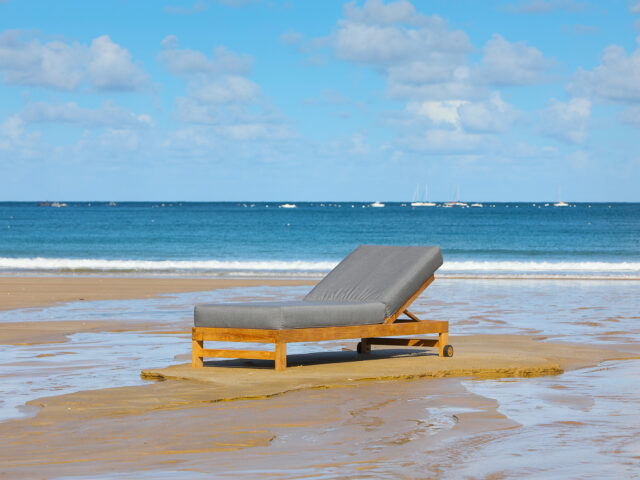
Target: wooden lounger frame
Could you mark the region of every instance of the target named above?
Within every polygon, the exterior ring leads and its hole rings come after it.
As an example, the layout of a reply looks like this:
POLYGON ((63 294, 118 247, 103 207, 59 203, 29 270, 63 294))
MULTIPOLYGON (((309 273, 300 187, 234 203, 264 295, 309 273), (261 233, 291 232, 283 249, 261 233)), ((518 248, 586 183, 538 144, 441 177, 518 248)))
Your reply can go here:
POLYGON ((358 347, 358 353, 370 353, 371 345, 391 345, 433 347, 438 347, 440 356, 452 356, 453 350, 448 343, 448 321, 437 321, 421 320, 407 309, 415 300, 435 279, 432 275, 395 314, 386 318, 382 324, 330 327, 287 329, 278 330, 272 329, 258 329, 203 327, 193 327, 192 332, 192 367, 199 368, 204 366, 203 357, 230 358, 262 359, 275 360, 275 370, 281 371, 287 368, 286 343, 362 338, 358 347), (205 349, 203 341, 265 343, 275 343, 275 351, 238 350, 232 349, 205 349), (418 335, 438 332, 438 339, 378 338, 402 335, 418 335), (404 313, 409 319, 398 319, 404 313))

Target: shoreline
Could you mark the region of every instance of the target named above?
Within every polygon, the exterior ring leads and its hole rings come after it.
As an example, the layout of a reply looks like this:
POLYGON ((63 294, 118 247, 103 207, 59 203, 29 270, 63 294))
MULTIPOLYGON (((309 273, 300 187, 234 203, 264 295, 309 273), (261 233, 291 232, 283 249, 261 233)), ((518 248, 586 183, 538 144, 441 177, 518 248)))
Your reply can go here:
MULTIPOLYGON (((35 275, 31 276, 21 275, 12 276, 0 274, 0 311, 26 308, 47 307, 58 304, 80 301, 143 299, 179 293, 259 286, 314 286, 320 279, 306 278, 287 278, 286 275, 262 277, 257 276, 216 278, 195 275, 186 277, 166 276, 92 275, 83 276, 73 275, 35 275)), ((534 281, 639 282, 640 278, 569 276, 486 276, 450 275, 444 274, 437 277, 444 280, 499 281, 534 281)))
POLYGON ((163 294, 169 294, 224 289, 229 288, 259 286, 290 286, 315 285, 316 281, 310 280, 268 279, 239 279, 171 278, 115 277, 19 277, 1 276, 0 281, 0 310, 8 310, 38 307, 46 307, 61 303, 81 301, 137 299, 154 298, 163 294))

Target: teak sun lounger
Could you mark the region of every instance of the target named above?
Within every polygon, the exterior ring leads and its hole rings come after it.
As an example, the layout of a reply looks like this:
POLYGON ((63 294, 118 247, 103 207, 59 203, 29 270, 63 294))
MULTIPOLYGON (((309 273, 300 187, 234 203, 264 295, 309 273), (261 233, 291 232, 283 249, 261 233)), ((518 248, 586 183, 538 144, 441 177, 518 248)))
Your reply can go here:
POLYGON ((357 349, 358 353, 369 354, 372 345, 396 345, 423 347, 438 347, 440 357, 453 356, 453 348, 448 343, 448 321, 421 320, 407 309, 434 279, 434 273, 443 263, 440 247, 361 245, 341 262, 300 301, 220 304, 199 304, 194 309, 194 327, 192 333, 192 367, 203 367, 203 357, 262 359, 275 360, 275 370, 283 370, 287 367, 286 343, 360 338, 357 349), (212 349, 204 348, 204 341, 270 343, 275 345, 275 351, 212 349), (403 335, 419 335, 437 332, 439 339, 407 338, 379 338, 403 335), (404 314, 407 318, 398 318, 404 314))

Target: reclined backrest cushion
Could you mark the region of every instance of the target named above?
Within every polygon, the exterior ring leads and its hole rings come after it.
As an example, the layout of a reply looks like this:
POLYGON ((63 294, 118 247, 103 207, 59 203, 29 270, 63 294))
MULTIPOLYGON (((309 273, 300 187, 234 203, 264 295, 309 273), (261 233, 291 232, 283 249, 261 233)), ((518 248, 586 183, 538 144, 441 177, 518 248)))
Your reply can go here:
POLYGON ((304 299, 315 301, 378 302, 384 303, 387 317, 393 315, 443 263, 440 246, 392 246, 360 245, 331 271, 322 281, 318 283, 304 299))

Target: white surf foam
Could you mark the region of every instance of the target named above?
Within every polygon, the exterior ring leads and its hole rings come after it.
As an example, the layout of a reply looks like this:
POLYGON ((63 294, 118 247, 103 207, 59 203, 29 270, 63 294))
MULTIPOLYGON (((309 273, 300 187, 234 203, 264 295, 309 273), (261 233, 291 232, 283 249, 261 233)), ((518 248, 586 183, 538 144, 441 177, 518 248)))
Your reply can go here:
MULTIPOLYGON (((0 258, 0 271, 46 271, 50 272, 61 271, 94 272, 177 272, 241 274, 252 273, 260 274, 272 272, 293 274, 302 272, 323 273, 330 271, 338 263, 330 261, 293 261, 275 260, 253 261, 190 260, 119 260, 97 259, 47 258, 0 258)), ((594 276, 612 276, 630 278, 640 277, 640 262, 594 262, 496 261, 446 261, 438 273, 457 275, 484 276, 509 275, 540 276, 552 275, 561 276, 574 275, 583 277, 594 276)))
POLYGON ((54 270, 61 271, 65 270, 102 271, 252 271, 271 271, 275 272, 284 271, 311 271, 328 271, 335 267, 336 262, 281 261, 229 261, 207 260, 202 261, 190 260, 166 260, 161 261, 143 260, 76 259, 66 258, 0 258, 0 270, 54 270))
POLYGON ((463 273, 468 272, 531 273, 549 272, 562 273, 636 273, 640 274, 640 262, 559 262, 493 261, 451 261, 445 263, 442 268, 443 271, 452 272, 459 272, 463 273))

